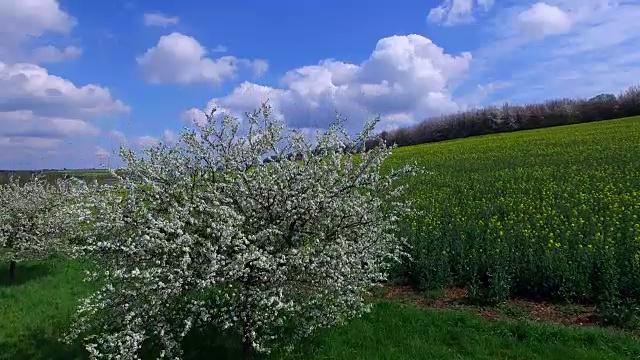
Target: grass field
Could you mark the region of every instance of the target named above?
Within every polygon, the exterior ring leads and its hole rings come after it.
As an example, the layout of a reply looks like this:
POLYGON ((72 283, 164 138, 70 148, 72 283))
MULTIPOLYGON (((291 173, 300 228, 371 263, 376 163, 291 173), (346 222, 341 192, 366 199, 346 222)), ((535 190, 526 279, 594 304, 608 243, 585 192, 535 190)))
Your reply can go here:
MULTIPOLYGON (((406 267, 406 273, 422 287, 428 289, 457 285, 467 286, 471 297, 482 302, 497 302, 512 296, 548 298, 598 304, 602 314, 624 314, 640 300, 640 117, 594 123, 479 137, 398 149, 388 162, 391 167, 415 159, 432 173, 411 181, 412 196, 423 213, 406 225, 413 246, 414 263, 406 267)), ((372 313, 341 327, 322 332, 287 358, 312 359, 619 359, 640 358, 640 339, 612 330, 574 328, 524 322, 491 322, 467 313, 427 310, 394 302, 380 302, 372 313)), ((69 323, 77 299, 91 290, 81 281, 83 265, 59 259, 22 264, 18 268, 19 283, 10 287, 0 275, 0 359, 72 359, 82 355, 80 348, 62 346, 56 340, 69 323)), ((224 358, 222 350, 210 344, 212 337, 190 338, 186 345, 190 359, 224 358)), ((232 352, 226 358, 236 358, 232 352)))

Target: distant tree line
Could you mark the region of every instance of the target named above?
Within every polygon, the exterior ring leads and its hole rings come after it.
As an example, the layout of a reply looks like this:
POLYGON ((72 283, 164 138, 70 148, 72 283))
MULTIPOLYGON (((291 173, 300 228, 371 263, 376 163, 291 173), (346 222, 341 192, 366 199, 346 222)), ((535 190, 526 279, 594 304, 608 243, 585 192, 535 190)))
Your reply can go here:
POLYGON ((50 183, 55 183, 56 180, 65 177, 58 172, 46 169, 36 171, 28 170, 0 170, 0 184, 5 184, 9 183, 11 178, 14 178, 18 180, 21 185, 27 182, 34 176, 39 176, 50 183))
POLYGON ((589 99, 562 99, 550 100, 543 103, 520 105, 511 105, 507 103, 501 106, 490 106, 427 119, 416 125, 391 131, 384 131, 378 135, 388 144, 395 144, 399 146, 404 146, 462 138, 473 136, 522 130, 591 122, 640 115, 640 86, 633 86, 617 96, 610 94, 601 94, 589 99))
MULTIPOLYGON (((97 180, 99 184, 112 183, 116 180, 110 173, 104 170, 76 170, 66 171, 66 169, 62 171, 53 169, 42 169, 40 170, 0 170, 0 184, 5 184, 9 183, 11 178, 15 178, 20 184, 25 184, 35 176, 40 178, 51 184, 55 184, 58 179, 67 179, 73 177, 88 181, 92 181, 97 180)), ((122 175, 122 170, 118 172, 122 175)))

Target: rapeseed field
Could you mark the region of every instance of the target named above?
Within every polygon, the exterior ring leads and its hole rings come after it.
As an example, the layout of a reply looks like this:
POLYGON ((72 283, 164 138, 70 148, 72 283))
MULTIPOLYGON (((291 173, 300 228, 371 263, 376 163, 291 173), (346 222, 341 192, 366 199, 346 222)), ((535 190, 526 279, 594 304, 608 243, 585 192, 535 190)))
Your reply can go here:
POLYGON ((601 122, 478 137, 402 148, 398 148, 388 162, 391 167, 415 161, 429 172, 410 181, 411 197, 420 212, 407 223, 406 232, 410 240, 412 260, 407 262, 402 272, 423 289, 432 289, 450 286, 465 286, 472 301, 496 304, 511 297, 539 298, 596 304, 605 321, 628 323, 637 315, 640 304, 640 116, 601 122))

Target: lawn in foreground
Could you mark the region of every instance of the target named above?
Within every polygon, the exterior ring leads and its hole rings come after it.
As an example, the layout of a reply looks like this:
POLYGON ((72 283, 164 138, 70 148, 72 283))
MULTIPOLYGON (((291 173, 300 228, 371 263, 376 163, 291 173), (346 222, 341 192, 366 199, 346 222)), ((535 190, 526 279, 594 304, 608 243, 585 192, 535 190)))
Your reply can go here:
MULTIPOLYGON (((583 329, 519 322, 490 322, 473 315, 449 311, 439 312, 384 301, 376 305, 373 312, 340 327, 323 331, 286 358, 275 353, 269 358, 308 359, 491 359, 499 358, 524 359, 624 359, 640 357, 640 340, 622 333, 598 329, 583 329)), ((0 359, 82 359, 86 357, 80 347, 68 348, 56 340, 69 325, 77 300, 91 290, 82 281, 83 264, 62 260, 50 260, 41 262, 22 263, 19 267, 19 282, 9 287, 4 277, 0 284, 0 359)), ((236 359, 238 354, 208 345, 215 341, 205 336, 192 338, 187 345, 187 359, 236 359)), ((7 264, 0 264, 3 270, 7 264)))

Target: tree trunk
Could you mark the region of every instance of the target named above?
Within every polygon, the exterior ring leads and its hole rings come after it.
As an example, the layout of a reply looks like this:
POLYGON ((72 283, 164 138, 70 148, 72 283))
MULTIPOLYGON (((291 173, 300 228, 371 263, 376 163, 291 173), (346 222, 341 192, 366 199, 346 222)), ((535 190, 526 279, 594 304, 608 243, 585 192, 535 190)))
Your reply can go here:
POLYGON ((250 341, 249 341, 244 340, 242 344, 243 359, 248 360, 249 360, 253 359, 254 351, 254 349, 250 341))
POLYGON ((16 262, 15 260, 11 260, 9 266, 9 281, 10 283, 14 283, 16 279, 16 262))

